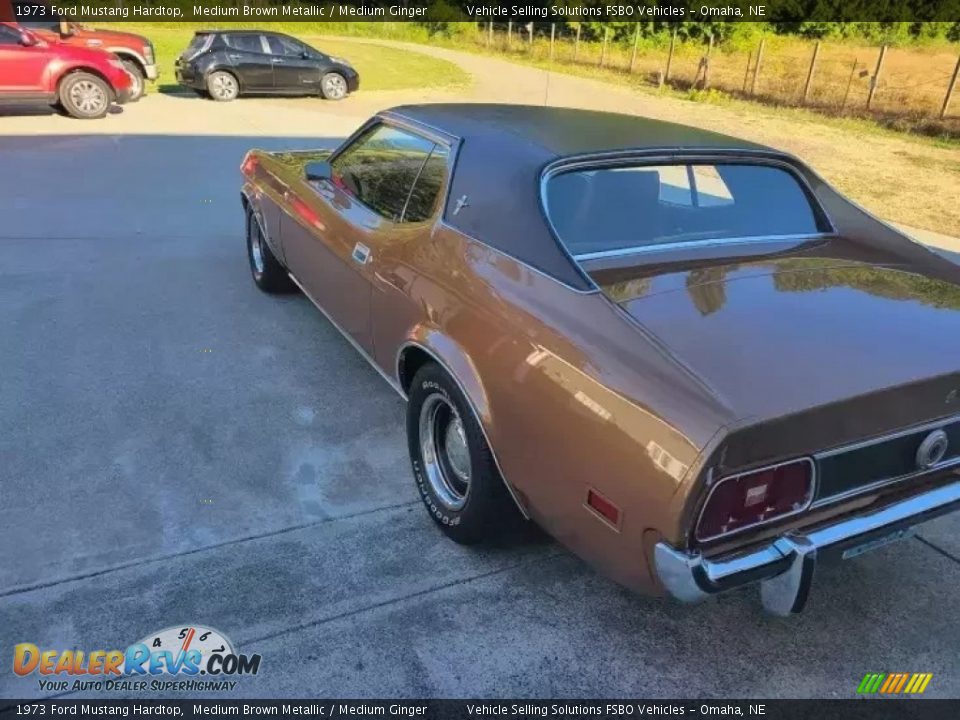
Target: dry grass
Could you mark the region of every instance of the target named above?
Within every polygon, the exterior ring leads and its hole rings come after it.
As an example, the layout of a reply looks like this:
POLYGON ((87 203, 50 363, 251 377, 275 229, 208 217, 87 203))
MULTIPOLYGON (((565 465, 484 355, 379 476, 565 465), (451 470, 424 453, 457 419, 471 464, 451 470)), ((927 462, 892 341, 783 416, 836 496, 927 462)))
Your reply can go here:
MULTIPOLYGON (((805 101, 804 92, 815 43, 790 37, 767 36, 757 82, 753 81, 759 43, 743 48, 714 48, 709 55, 709 88, 728 95, 783 106, 804 106, 825 114, 865 118, 895 129, 960 139, 960 86, 956 90, 946 118, 938 118, 960 51, 960 45, 893 47, 888 49, 871 106, 866 108, 871 81, 881 48, 837 42, 822 42, 810 90, 805 101)), ((642 41, 635 54, 631 44, 609 43, 605 51, 601 43, 576 43, 570 35, 558 37, 554 45, 552 63, 555 69, 636 84, 657 85, 667 72, 668 45, 658 42, 642 41)), ((514 34, 509 44, 505 34, 495 34, 491 44, 483 31, 459 41, 482 51, 505 55, 539 65, 550 62, 550 37, 537 36, 531 44, 525 35, 514 34)), ((708 50, 705 44, 677 42, 668 79, 675 89, 702 88, 701 60, 708 50)))

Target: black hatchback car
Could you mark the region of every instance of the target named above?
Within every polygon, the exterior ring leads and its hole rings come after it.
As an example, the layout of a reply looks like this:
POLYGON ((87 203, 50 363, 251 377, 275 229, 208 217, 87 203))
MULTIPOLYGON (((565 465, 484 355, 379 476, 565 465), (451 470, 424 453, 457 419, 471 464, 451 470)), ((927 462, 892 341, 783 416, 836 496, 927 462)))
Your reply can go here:
POLYGON ((281 33, 250 30, 240 31, 198 31, 177 61, 175 71, 177 82, 217 101, 231 101, 244 94, 319 95, 330 100, 340 100, 359 88, 359 75, 347 60, 327 55, 292 37, 281 33))

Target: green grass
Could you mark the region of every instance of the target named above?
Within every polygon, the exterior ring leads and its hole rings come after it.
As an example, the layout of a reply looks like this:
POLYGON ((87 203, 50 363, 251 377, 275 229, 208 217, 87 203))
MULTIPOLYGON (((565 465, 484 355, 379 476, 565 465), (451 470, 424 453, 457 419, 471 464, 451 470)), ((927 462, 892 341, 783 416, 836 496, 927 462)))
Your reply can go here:
MULTIPOLYGON (((355 42, 345 38, 341 39, 322 38, 296 31, 297 28, 286 28, 293 35, 328 54, 347 58, 361 74, 361 89, 366 91, 465 87, 470 83, 469 75, 453 63, 419 53, 367 43, 355 42)), ((162 87, 174 83, 174 64, 177 57, 187 46, 194 33, 194 27, 179 28, 161 27, 156 24, 118 23, 118 29, 139 33, 149 38, 154 44, 161 76, 160 81, 162 87)), ((258 26, 266 30, 267 22, 258 26)))

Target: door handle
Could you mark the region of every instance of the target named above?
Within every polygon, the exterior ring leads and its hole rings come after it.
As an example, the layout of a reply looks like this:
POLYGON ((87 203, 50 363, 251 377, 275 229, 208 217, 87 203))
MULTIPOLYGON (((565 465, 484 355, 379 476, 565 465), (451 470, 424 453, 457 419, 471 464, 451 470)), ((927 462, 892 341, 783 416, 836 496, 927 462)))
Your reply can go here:
POLYGON ((283 62, 283 58, 278 57, 274 57, 272 58, 271 59, 271 63, 279 63, 283 62))
POLYGON ((238 54, 228 54, 227 57, 231 60, 238 60, 242 59, 242 55, 238 54))
POLYGON ((361 243, 357 243, 353 249, 352 256, 353 260, 362 265, 366 264, 369 260, 371 256, 371 253, 369 248, 361 243))

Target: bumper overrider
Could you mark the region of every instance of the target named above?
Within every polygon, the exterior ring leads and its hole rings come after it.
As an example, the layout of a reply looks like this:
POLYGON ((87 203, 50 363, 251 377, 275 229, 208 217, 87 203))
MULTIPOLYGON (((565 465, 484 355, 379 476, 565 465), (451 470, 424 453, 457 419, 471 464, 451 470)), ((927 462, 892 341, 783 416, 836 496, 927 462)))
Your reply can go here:
POLYGON ((718 593, 758 581, 763 605, 769 613, 782 616, 800 612, 806 604, 817 560, 843 556, 846 550, 867 548, 873 542, 880 544, 904 534, 913 526, 960 509, 960 481, 955 481, 876 509, 870 509, 835 522, 799 532, 791 532, 748 551, 707 559, 700 552, 680 550, 663 541, 655 546, 655 563, 658 577, 670 594, 681 601, 696 602, 718 593))

